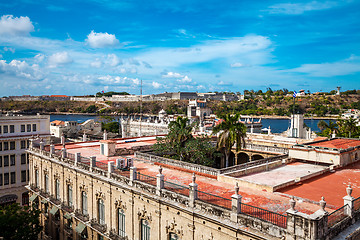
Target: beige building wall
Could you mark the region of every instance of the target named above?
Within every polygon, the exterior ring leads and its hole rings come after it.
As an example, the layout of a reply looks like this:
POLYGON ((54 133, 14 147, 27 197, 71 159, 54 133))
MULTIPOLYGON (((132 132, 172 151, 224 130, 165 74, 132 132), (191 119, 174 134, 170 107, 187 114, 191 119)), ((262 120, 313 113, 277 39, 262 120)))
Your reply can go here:
MULTIPOLYGON (((230 221, 230 210, 213 210, 211 206, 203 203, 194 208, 189 206, 189 197, 182 197, 174 192, 164 193, 163 196, 157 195, 154 187, 134 182, 133 186, 126 180, 117 181, 108 177, 106 173, 86 170, 76 167, 63 161, 48 157, 35 152, 30 152, 30 163, 31 179, 29 188, 32 192, 31 201, 37 202, 42 212, 41 222, 46 225, 47 235, 43 232, 41 238, 46 239, 48 235, 55 239, 82 239, 80 234, 75 231, 82 224, 87 226, 83 233, 87 232, 86 239, 125 239, 118 236, 118 222, 117 209, 123 209, 125 216, 125 231, 128 239, 136 240, 141 239, 141 223, 143 219, 149 223, 151 240, 170 239, 170 234, 176 234, 179 239, 187 240, 210 239, 225 239, 229 240, 248 239, 278 239, 285 234, 285 229, 279 231, 278 236, 270 236, 265 232, 255 231, 230 221), (104 201, 105 211, 105 225, 99 224, 99 215, 98 202, 100 198, 104 201), (81 195, 83 190, 87 193, 88 216, 81 216, 82 200, 81 195), (68 185, 72 185, 73 193, 73 207, 68 206, 68 195, 66 190, 68 185), (60 200, 56 200, 56 179, 60 179, 60 200), (50 192, 45 194, 45 175, 49 175, 50 192), (60 209, 55 215, 48 212, 55 206, 60 209), (39 186, 36 186, 35 171, 39 171, 39 186), (70 214, 70 219, 64 218, 70 214), (81 220, 85 217, 87 221, 81 220), (72 222, 70 229, 69 222, 72 222)), ((260 227, 263 223, 259 220, 253 219, 260 227)), ((274 226, 277 230, 282 228, 274 226)))
POLYGON ((28 140, 33 136, 38 136, 44 139, 45 142, 48 142, 50 138, 49 131, 49 116, 43 116, 38 115, 34 116, 0 116, 0 205, 15 202, 22 204, 27 204, 28 200, 27 190, 23 187, 27 185, 29 180, 27 155, 25 151, 28 147, 28 140))

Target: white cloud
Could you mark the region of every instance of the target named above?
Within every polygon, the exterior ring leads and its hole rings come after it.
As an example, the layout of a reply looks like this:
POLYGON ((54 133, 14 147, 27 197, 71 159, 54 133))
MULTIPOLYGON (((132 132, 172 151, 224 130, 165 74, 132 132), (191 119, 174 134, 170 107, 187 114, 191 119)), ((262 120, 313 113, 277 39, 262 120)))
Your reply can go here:
POLYGON ((153 67, 176 67, 185 64, 189 64, 205 62, 221 59, 237 59, 238 61, 245 62, 251 65, 258 65, 270 63, 273 57, 271 53, 273 49, 271 47, 271 42, 269 38, 262 36, 254 35, 245 36, 245 37, 222 40, 212 40, 206 41, 201 44, 195 45, 188 48, 183 48, 180 52, 178 49, 170 48, 159 48, 153 49, 138 57, 143 60, 151 63, 153 67))
POLYGON ((167 72, 167 73, 162 75, 163 78, 180 78, 184 77, 182 74, 174 72, 167 72))
POLYGON ((26 62, 25 61, 13 60, 12 61, 8 63, 4 60, 0 60, 0 73, 2 72, 9 75, 16 76, 21 78, 25 78, 31 80, 39 80, 43 78, 44 76, 43 72, 42 72, 37 64, 30 65, 26 62))
POLYGON ((95 61, 91 62, 90 65, 92 67, 97 68, 101 68, 103 64, 101 60, 98 58, 96 58, 95 61))
POLYGON ((92 30, 90 34, 88 35, 86 40, 90 46, 94 48, 113 47, 118 45, 119 43, 119 41, 114 34, 102 33, 97 33, 92 30))
POLYGON ((297 15, 305 13, 303 12, 321 10, 329 9, 338 5, 338 3, 337 2, 329 1, 321 2, 315 1, 311 1, 313 2, 303 3, 282 3, 273 5, 269 7, 268 12, 272 14, 280 14, 297 15))
POLYGON ((182 77, 184 78, 178 80, 178 82, 187 83, 193 82, 192 81, 192 79, 187 76, 182 77))
POLYGON ((152 83, 152 87, 156 89, 160 88, 162 85, 160 83, 153 81, 152 83))
POLYGON ((244 64, 237 62, 230 65, 232 66, 230 67, 235 68, 239 68, 244 67, 244 64))
POLYGON ((15 49, 10 47, 5 47, 3 48, 5 52, 8 51, 14 53, 15 53, 15 49))
POLYGON ((45 58, 45 55, 43 54, 37 54, 34 58, 36 62, 43 62, 45 58))
POLYGON ((353 55, 351 55, 351 57, 347 59, 336 62, 329 63, 311 64, 304 64, 297 68, 292 69, 288 70, 285 70, 285 72, 291 72, 304 73, 314 77, 331 77, 348 75, 360 72, 360 58, 353 55))
POLYGON ((234 85, 230 82, 227 82, 221 81, 216 84, 219 86, 231 86, 234 85))
POLYGON ((68 53, 69 52, 59 52, 54 54, 53 54, 49 57, 48 61, 49 65, 49 67, 53 68, 58 66, 68 64, 72 62, 74 62, 68 53))
POLYGON ((26 35, 34 31, 34 27, 32 23, 29 18, 30 17, 22 17, 24 16, 19 17, 15 17, 12 15, 3 15, 0 20, 0 35, 8 35, 13 36, 22 35, 26 35))
POLYGON ((122 64, 122 60, 119 58, 114 54, 108 54, 107 59, 108 64, 113 67, 118 66, 120 64, 122 64))

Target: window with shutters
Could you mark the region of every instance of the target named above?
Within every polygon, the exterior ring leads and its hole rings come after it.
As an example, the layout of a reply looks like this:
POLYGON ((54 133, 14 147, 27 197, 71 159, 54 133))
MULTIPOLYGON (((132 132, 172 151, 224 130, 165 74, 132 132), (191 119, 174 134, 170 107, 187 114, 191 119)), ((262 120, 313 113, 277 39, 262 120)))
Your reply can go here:
POLYGON ((118 209, 118 235, 122 237, 125 237, 126 236, 125 231, 125 217, 124 210, 119 208, 118 209))
POLYGON ((144 219, 142 219, 141 222, 141 240, 150 240, 150 226, 148 221, 144 219))
POLYGON ((98 215, 99 223, 101 224, 105 224, 105 207, 103 199, 99 199, 98 202, 98 215))

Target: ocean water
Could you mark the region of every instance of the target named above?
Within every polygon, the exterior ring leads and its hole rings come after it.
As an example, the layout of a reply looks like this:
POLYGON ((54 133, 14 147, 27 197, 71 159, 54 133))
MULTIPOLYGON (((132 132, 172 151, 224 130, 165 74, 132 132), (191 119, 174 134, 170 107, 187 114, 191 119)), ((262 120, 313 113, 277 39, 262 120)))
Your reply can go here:
MULTIPOLYGON (((290 124, 290 119, 270 119, 262 118, 262 122, 263 128, 268 128, 270 125, 272 133, 280 133, 285 131, 289 128, 290 124)), ((50 121, 58 120, 65 121, 76 121, 80 123, 85 121, 89 119, 99 119, 99 117, 98 116, 88 115, 74 114, 68 115, 50 115, 50 121)), ((316 119, 305 119, 305 124, 309 127, 315 132, 319 131, 317 125, 320 120, 316 119)), ((328 118, 324 121, 329 122, 328 118)), ((115 117, 116 121, 119 117, 115 117)), ((256 121, 259 119, 253 119, 256 121)))

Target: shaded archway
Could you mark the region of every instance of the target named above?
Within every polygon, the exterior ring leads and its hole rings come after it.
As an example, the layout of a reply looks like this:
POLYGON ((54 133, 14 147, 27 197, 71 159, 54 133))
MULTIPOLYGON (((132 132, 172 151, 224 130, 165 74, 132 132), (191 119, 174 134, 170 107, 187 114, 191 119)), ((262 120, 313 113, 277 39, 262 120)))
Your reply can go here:
POLYGON ((237 154, 237 164, 242 164, 250 161, 248 160, 250 159, 248 154, 244 153, 245 152, 241 152, 237 154))
POLYGON ((252 161, 263 159, 265 158, 261 155, 257 154, 256 154, 252 156, 252 161))
POLYGON ((229 163, 228 167, 235 165, 235 154, 232 152, 230 152, 230 155, 228 160, 229 162, 227 163, 229 163))

